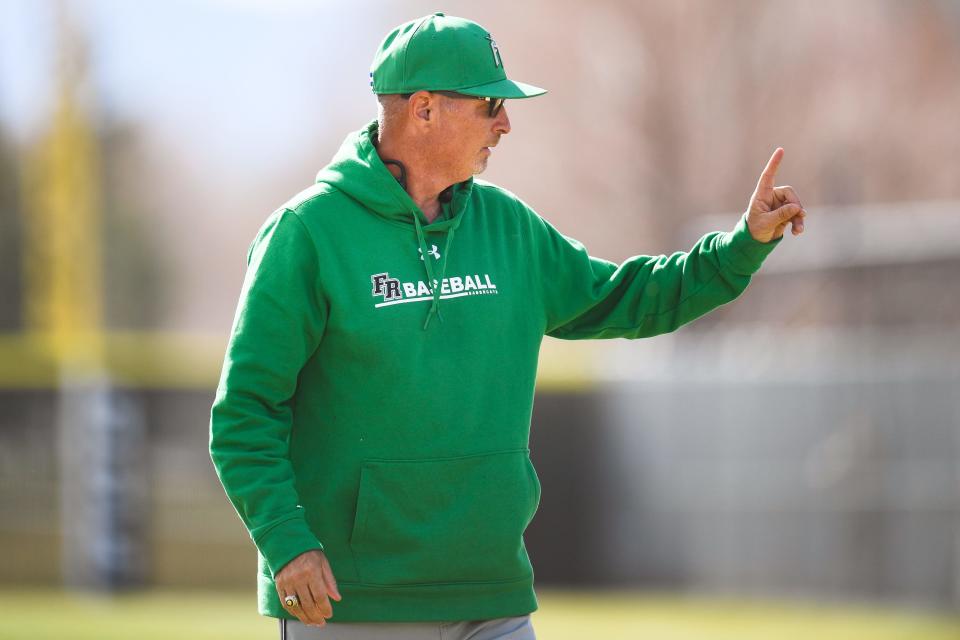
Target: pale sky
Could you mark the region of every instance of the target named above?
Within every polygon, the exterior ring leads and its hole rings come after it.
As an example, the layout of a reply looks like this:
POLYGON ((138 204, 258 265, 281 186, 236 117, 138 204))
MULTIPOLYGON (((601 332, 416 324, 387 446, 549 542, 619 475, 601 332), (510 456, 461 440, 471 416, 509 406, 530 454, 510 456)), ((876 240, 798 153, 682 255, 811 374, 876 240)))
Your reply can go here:
MULTIPOLYGON (((197 139, 230 157, 249 148, 269 152, 272 141, 288 140, 292 131, 336 108, 337 101, 324 93, 328 87, 366 97, 366 77, 374 43, 353 37, 372 5, 368 2, 335 3, 301 0, 178 0, 131 2, 120 0, 73 0, 66 3, 88 39, 95 92, 99 110, 114 117, 149 123, 150 128, 197 139), (256 126, 269 120, 270 127, 256 126)), ((21 142, 36 134, 49 108, 54 65, 55 13, 52 3, 33 0, 0 0, 0 121, 21 142)))

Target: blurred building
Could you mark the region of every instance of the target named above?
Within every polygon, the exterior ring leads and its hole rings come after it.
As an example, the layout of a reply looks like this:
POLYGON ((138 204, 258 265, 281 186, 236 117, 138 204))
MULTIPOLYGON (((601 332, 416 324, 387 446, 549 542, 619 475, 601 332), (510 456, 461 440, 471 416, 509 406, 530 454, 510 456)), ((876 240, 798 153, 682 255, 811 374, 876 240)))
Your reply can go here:
POLYGON ((874 599, 956 607, 960 599, 960 454, 960 416, 958 346, 960 342, 960 225, 960 203, 947 201, 819 209, 818 232, 777 250, 740 301, 655 344, 610 348, 597 411, 605 427, 594 470, 600 476, 596 519, 610 535, 591 558, 594 579, 631 582, 639 578, 667 587, 695 587, 718 592, 874 599))

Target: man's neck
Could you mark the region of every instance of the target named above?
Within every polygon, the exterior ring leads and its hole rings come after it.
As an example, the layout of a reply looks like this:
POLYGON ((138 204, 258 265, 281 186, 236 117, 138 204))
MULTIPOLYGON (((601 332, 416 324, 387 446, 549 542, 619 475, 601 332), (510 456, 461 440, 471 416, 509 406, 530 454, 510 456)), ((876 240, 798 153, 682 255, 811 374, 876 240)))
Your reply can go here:
MULTIPOLYGON (((450 185, 449 181, 435 177, 436 172, 431 172, 429 163, 423 161, 423 154, 408 146, 394 143, 389 139, 381 138, 375 142, 375 147, 382 160, 392 160, 402 163, 405 171, 406 191, 411 198, 424 214, 430 223, 441 213, 441 204, 439 198, 439 194, 450 185)), ((393 176, 400 179, 401 173, 400 168, 392 164, 385 164, 393 176)))

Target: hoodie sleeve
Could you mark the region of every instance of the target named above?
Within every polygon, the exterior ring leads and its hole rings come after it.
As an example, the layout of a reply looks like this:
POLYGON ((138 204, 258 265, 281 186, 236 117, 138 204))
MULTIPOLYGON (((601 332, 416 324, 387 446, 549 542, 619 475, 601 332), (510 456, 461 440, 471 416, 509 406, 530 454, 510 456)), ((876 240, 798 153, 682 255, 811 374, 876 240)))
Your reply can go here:
POLYGON ((538 239, 537 254, 546 318, 545 335, 562 339, 619 338, 637 339, 672 332, 681 326, 734 299, 744 290, 764 259, 783 238, 767 243, 758 242, 749 234, 745 213, 731 232, 711 232, 702 237, 689 252, 676 252, 669 256, 632 256, 619 265, 609 261, 589 256, 583 244, 561 234, 545 220, 535 234, 538 239))
POLYGON ((295 212, 281 208, 267 219, 250 248, 244 281, 211 414, 209 452, 226 493, 274 575, 291 560, 307 550, 324 548, 307 524, 295 486, 294 474, 288 455, 288 440, 292 419, 291 399, 295 391, 300 370, 319 344, 327 316, 327 308, 319 291, 317 250, 304 225, 295 212))

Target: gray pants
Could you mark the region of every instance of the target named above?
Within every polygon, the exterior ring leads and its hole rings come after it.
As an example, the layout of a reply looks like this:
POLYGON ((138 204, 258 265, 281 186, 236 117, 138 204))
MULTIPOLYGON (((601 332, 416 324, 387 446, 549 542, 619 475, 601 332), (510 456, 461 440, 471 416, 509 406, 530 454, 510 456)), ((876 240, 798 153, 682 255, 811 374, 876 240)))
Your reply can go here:
POLYGON ((441 622, 394 622, 344 623, 328 622, 323 628, 311 627, 297 620, 280 619, 280 640, 504 640, 536 640, 529 614, 523 616, 471 621, 441 622))

